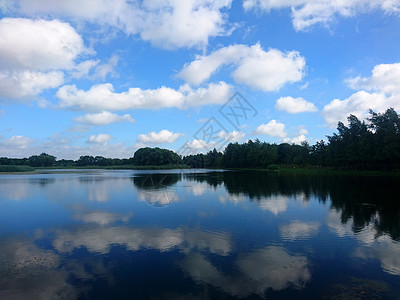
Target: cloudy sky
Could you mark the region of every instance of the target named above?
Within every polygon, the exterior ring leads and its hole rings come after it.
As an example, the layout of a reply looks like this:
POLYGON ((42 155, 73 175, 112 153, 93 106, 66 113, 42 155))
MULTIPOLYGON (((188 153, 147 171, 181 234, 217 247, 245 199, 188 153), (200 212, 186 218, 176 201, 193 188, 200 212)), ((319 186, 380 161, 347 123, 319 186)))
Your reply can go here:
POLYGON ((393 107, 400 112, 400 0, 188 0, 68 0, 0 0, 0 156, 24 157, 45 152, 60 158, 77 159, 81 155, 100 155, 108 157, 131 157, 137 148, 145 146, 159 146, 185 154, 183 150, 205 151, 214 146, 221 149, 229 141, 243 142, 255 138, 272 143, 299 143, 306 140, 311 144, 334 132, 338 121, 345 121, 350 112, 361 118, 367 117, 369 108, 380 111, 393 107))

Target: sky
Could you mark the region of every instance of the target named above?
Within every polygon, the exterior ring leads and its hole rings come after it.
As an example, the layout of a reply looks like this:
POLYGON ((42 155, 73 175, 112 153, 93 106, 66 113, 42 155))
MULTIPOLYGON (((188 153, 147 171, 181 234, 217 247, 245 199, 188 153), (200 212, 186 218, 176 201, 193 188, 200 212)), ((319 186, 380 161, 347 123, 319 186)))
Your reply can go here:
POLYGON ((60 159, 77 159, 82 155, 98 155, 115 158, 130 158, 140 147, 159 147, 173 150, 182 155, 205 152, 215 148, 222 151, 229 142, 244 142, 257 139, 270 143, 315 143, 336 132, 337 121, 345 122, 351 113, 361 119, 367 118, 369 109, 382 113, 391 106, 400 113, 400 0, 142 0, 12 0, 0 0, 0 156, 21 158, 46 152, 60 159))

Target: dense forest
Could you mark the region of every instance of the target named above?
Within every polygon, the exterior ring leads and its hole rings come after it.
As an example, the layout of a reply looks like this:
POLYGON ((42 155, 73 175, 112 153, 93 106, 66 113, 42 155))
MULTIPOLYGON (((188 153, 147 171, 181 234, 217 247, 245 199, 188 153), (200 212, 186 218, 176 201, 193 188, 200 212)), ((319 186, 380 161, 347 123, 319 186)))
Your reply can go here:
POLYGON ((245 143, 229 143, 223 152, 219 152, 215 149, 205 154, 190 155, 182 157, 170 150, 158 148, 141 148, 134 153, 133 157, 128 159, 108 158, 100 156, 82 156, 77 160, 57 160, 54 156, 44 153, 21 159, 1 157, 0 165, 21 165, 35 167, 82 167, 95 166, 99 167, 116 166, 160 166, 167 165, 176 166, 183 165, 194 168, 260 168, 277 169, 280 165, 291 166, 333 167, 343 169, 382 170, 391 170, 400 169, 400 118, 395 109, 391 108, 382 113, 377 113, 371 110, 369 118, 365 121, 361 121, 354 115, 348 116, 348 125, 338 122, 337 133, 327 137, 327 141, 321 140, 312 145, 304 142, 300 145, 284 143, 278 144, 250 140, 245 143))

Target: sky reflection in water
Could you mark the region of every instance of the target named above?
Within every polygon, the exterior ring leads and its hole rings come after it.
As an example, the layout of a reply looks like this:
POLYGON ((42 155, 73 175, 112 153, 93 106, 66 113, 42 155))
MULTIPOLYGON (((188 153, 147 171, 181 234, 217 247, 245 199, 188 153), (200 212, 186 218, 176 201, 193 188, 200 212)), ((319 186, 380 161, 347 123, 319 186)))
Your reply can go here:
POLYGON ((379 178, 279 176, 256 173, 190 171, 165 171, 161 172, 81 170, 77 171, 53 171, 42 174, 0 175, 0 299, 55 299, 160 298, 177 298, 212 299, 236 297, 243 298, 330 298, 333 294, 345 297, 360 290, 376 298, 395 298, 399 296, 400 276, 400 215, 399 204, 395 195, 396 180, 379 178))

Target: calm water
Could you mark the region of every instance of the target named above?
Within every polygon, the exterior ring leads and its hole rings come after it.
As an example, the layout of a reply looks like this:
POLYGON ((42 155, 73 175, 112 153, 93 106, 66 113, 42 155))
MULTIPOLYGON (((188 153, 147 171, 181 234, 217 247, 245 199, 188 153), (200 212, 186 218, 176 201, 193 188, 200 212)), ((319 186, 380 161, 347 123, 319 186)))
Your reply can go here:
POLYGON ((399 180, 384 178, 363 177, 309 176, 279 176, 260 173, 222 172, 199 170, 153 172, 147 171, 57 170, 40 174, 0 175, 0 299, 228 299, 232 298, 267 299, 400 299, 400 209, 399 180))

